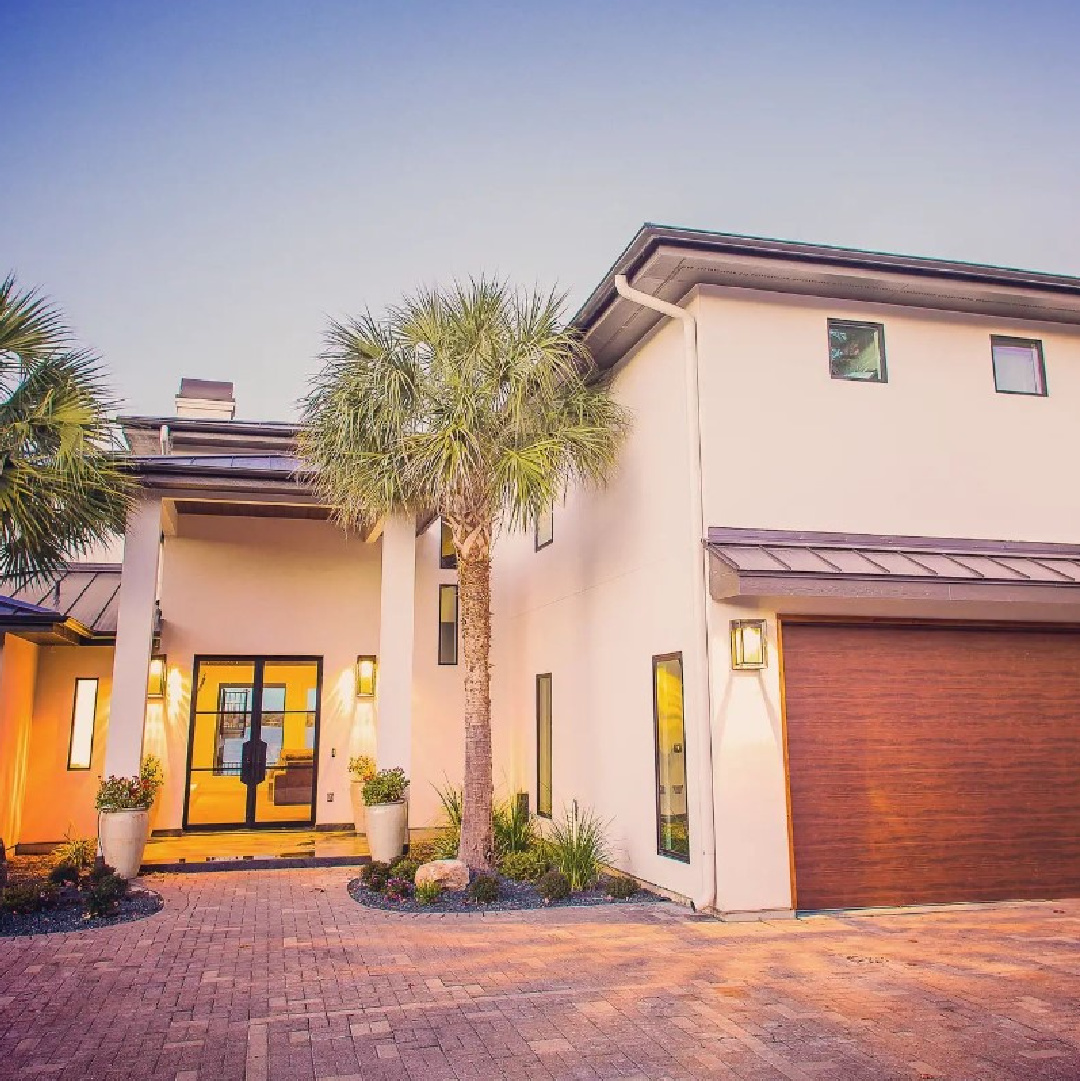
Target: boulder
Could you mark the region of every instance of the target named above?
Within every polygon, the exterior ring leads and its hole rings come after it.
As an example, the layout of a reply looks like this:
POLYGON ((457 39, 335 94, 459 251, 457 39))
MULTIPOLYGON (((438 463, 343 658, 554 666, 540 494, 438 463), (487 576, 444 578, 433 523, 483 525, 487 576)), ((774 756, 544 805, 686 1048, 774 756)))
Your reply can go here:
POLYGON ((468 867, 463 861, 452 859, 442 859, 425 863, 418 868, 415 875, 415 884, 418 886, 429 883, 436 883, 441 886, 443 890, 452 891, 464 890, 468 887, 470 878, 468 867))

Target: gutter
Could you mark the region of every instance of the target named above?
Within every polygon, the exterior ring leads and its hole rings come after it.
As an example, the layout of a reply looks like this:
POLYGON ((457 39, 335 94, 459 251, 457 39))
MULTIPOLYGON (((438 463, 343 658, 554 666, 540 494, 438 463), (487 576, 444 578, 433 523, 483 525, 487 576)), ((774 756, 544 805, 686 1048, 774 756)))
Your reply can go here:
POLYGON ((699 359, 696 318, 690 311, 632 288, 624 274, 614 278, 615 289, 623 298, 681 322, 683 329, 687 418, 687 456, 689 479, 689 545, 696 568, 697 582, 691 592, 691 610, 697 633, 694 648, 698 750, 696 757, 699 764, 696 781, 699 828, 701 835, 702 882, 699 894, 692 899, 697 909, 715 908, 717 895, 715 810, 712 735, 712 695, 707 600, 709 596, 708 553, 704 540, 706 533, 703 511, 700 391, 699 386, 699 359))

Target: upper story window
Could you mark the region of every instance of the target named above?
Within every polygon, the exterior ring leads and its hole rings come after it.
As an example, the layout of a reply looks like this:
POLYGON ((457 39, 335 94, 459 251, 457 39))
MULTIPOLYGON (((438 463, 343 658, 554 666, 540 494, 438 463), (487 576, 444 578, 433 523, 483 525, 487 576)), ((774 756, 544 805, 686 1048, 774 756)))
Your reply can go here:
POLYGON ((545 511, 541 512, 536 521, 534 540, 534 549, 537 551, 553 543, 553 508, 549 506, 545 511))
POLYGON ((859 380, 869 382, 887 382, 887 373, 884 343, 884 333, 882 324, 829 319, 828 328, 830 375, 836 379, 859 380))
POLYGON ((440 568, 446 570, 452 570, 457 568, 457 557, 454 545, 452 532, 446 521, 441 521, 440 556, 440 568))
POLYGON ((454 585, 439 585, 438 660, 439 665, 456 665, 458 661, 458 587, 454 585))
POLYGON ((991 335, 991 346, 995 387, 998 392, 1042 396, 1047 395, 1043 354, 1041 341, 991 335))

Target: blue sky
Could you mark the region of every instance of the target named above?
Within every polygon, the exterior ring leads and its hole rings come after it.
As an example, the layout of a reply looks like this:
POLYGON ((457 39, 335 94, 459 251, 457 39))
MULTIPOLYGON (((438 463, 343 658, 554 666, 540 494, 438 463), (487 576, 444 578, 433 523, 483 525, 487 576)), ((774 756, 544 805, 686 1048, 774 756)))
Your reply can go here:
POLYGON ((387 3, 290 2, 74 3, 0 0, 5 48, 0 73, 0 268, 47 289, 106 362, 130 412, 168 413, 181 375, 233 379, 245 419, 289 417, 312 369, 327 318, 385 305, 416 286, 482 271, 565 289, 576 306, 644 220, 1079 273, 1080 5, 1061 3, 739 3, 713 2, 387 3))

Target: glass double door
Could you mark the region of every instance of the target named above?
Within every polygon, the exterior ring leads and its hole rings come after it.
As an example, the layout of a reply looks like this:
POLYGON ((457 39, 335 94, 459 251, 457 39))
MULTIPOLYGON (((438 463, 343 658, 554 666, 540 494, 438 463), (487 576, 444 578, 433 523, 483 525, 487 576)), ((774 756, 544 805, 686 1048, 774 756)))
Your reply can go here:
POLYGON ((196 658, 193 680, 185 827, 257 827, 312 824, 314 820, 319 718, 320 661, 316 659, 260 657, 256 658, 196 658))

